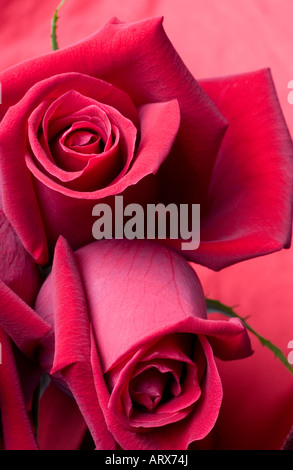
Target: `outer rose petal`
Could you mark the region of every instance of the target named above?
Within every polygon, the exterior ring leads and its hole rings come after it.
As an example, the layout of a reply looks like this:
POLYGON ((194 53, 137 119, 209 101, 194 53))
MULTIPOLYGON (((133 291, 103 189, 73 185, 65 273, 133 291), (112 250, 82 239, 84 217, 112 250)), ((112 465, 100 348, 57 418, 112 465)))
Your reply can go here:
POLYGON ((29 304, 32 305, 34 301, 41 284, 41 276, 37 266, 29 254, 25 250, 10 223, 2 211, 0 209, 0 278, 8 287, 29 304))
POLYGON ((246 355, 249 348, 246 331, 240 323, 232 321, 211 322, 206 320, 205 302, 197 276, 194 276, 189 265, 182 256, 153 242, 132 240, 118 240, 106 241, 102 240, 79 249, 75 254, 86 292, 88 307, 100 352, 104 372, 122 359, 123 355, 156 337, 181 331, 202 334, 211 337, 211 341, 216 342, 218 338, 224 339, 217 344, 219 356, 227 356, 235 355, 237 350, 240 355, 246 355), (126 326, 121 330, 121 318, 123 318, 126 326), (111 316, 111 328, 107 327, 111 316), (136 325, 132 329, 129 325, 136 325), (232 337, 238 341, 233 342, 232 337))
MULTIPOLYGON (((270 72, 266 70, 234 76, 199 81, 203 88, 212 99, 229 123, 225 136, 212 172, 208 194, 201 207, 200 245, 196 251, 185 251, 185 255, 191 260, 215 270, 219 270, 231 264, 257 256, 267 254, 290 246, 291 232, 293 189, 293 150, 292 141, 282 114, 270 72)), ((168 244, 180 250, 180 244, 176 241, 168 240, 168 244)), ((193 193, 192 184, 189 189, 187 184, 190 201, 193 193)))
POLYGON ((0 329, 1 359, 4 358, 0 366, 0 403, 2 431, 0 427, 0 434, 2 434, 4 450, 37 450, 38 446, 34 434, 33 427, 27 412, 25 401, 18 373, 17 367, 11 342, 8 336, 1 326, 0 329))
POLYGON ((31 257, 25 250, 5 215, 0 211, 0 352, 1 359, 0 368, 0 411, 2 428, 0 424, 0 433, 3 440, 3 448, 7 450, 34 450, 38 449, 31 421, 28 412, 28 405, 40 377, 40 367, 28 358, 34 359, 36 349, 39 339, 46 335, 50 327, 36 315, 29 305, 33 305, 41 283, 41 275, 35 263, 31 257), (17 349, 15 345, 22 351, 24 355, 17 349))
POLYGON ((229 126, 224 138, 212 175, 207 202, 209 209, 201 224, 201 244, 193 259, 215 270, 227 266, 232 260, 237 261, 272 252, 290 246, 291 236, 293 188, 293 152, 292 141, 284 120, 269 69, 237 76, 220 78, 199 82, 229 122, 229 126), (221 262, 217 255, 221 252, 221 262))
POLYGON ((35 311, 31 308, 0 280, 0 325, 5 331, 21 351, 27 356, 33 358, 39 341, 46 336, 50 329, 49 324, 38 316, 35 311))
MULTIPOLYGON (((231 358, 244 357, 252 353, 249 343, 241 339, 248 336, 242 325, 225 321, 208 321, 205 316, 204 300, 198 279, 184 258, 174 252, 150 242, 145 242, 123 240, 117 241, 109 240, 96 242, 73 253, 68 244, 60 238, 56 247, 53 269, 41 290, 36 303, 36 310, 40 316, 50 323, 55 330, 55 349, 53 335, 48 335, 44 341, 40 359, 46 370, 50 370, 55 380, 68 387, 76 400, 99 449, 115 449, 115 438, 128 449, 131 444, 138 448, 147 448, 148 438, 134 435, 126 444, 127 433, 117 429, 118 423, 108 408, 109 395, 103 375, 108 368, 116 364, 128 355, 136 352, 140 348, 169 334, 181 332, 204 336, 222 345, 221 353, 227 357, 229 349, 231 358), (230 343, 225 353, 226 338, 231 338, 232 350, 230 343)), ((211 381, 207 387, 214 403, 212 407, 205 402, 197 409, 198 417, 205 414, 200 408, 207 406, 210 414, 205 426, 213 426, 218 412, 218 399, 221 400, 220 385, 207 339, 203 338, 202 343, 206 354, 211 381)), ((203 431, 190 424, 189 442, 203 436, 203 431)), ((151 443, 152 448, 158 448, 162 442, 155 434, 151 443)))
POLYGON ((87 430, 87 427, 74 400, 58 388, 51 382, 40 399, 38 435, 38 442, 41 450, 79 450, 87 430), (56 431, 58 428, 58 434, 56 431))
POLYGON ((56 254, 52 270, 53 279, 54 297, 43 295, 38 297, 36 305, 37 312, 50 321, 55 330, 55 338, 48 336, 43 343, 44 348, 40 356, 40 361, 44 369, 51 373, 58 382, 66 385, 66 389, 70 391, 76 401, 98 449, 115 449, 115 443, 113 438, 106 427, 97 396, 93 379, 93 374, 91 368, 91 337, 89 320, 83 287, 73 254, 69 246, 61 240, 56 249, 56 254))

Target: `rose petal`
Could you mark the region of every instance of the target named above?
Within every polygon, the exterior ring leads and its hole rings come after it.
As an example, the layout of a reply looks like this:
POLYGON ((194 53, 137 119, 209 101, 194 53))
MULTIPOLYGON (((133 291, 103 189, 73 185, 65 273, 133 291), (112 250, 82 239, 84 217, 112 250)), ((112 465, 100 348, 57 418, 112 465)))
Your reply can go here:
POLYGON ((1 415, 4 450, 38 450, 38 445, 36 441, 33 428, 29 418, 18 374, 11 343, 8 336, 5 332, 0 326, 0 334, 1 356, 0 372, 0 389, 1 415))
MULTIPOLYGON (((200 386, 197 379, 197 372, 195 364, 187 366, 186 375, 183 383, 177 382, 178 387, 174 396, 169 396, 167 400, 158 404, 152 413, 147 413, 141 410, 134 410, 129 417, 129 424, 134 427, 153 428, 170 424, 182 419, 190 413, 192 405, 194 405, 200 397, 201 393, 200 386)), ((176 367, 178 370, 178 364, 173 364, 170 360, 170 368, 172 372, 168 373, 176 376, 176 367)))
MULTIPOLYGON (((139 399, 142 395, 146 402, 145 407, 149 407, 150 411, 157 407, 157 406, 167 392, 170 400, 172 396, 179 396, 181 389, 180 380, 183 364, 167 360, 163 361, 157 360, 149 363, 143 362, 137 366, 133 374, 130 379, 129 388, 125 395, 126 403, 124 404, 127 414, 130 419, 129 423, 134 426, 137 425, 137 416, 138 414, 134 404, 136 395, 139 399), (155 380, 153 388, 154 392, 148 393, 149 385, 155 380)), ((156 409, 156 413, 160 413, 162 409, 162 405, 156 409)), ((111 380, 112 376, 111 371, 107 375, 111 380)), ((119 377, 115 385, 116 387, 119 377)), ((140 400, 136 403, 140 404, 140 400)), ((151 416, 149 420, 151 422, 151 416)))
POLYGON ((246 331, 241 322, 207 320, 205 302, 201 286, 196 275, 183 257, 168 249, 151 242, 135 240, 101 240, 77 251, 76 256, 87 294, 88 307, 100 352, 100 357, 105 371, 145 344, 173 332, 180 333, 206 334, 211 337, 221 357, 240 357, 251 353, 250 342, 246 331), (107 312, 111 312, 111 330, 108 326, 108 316, 107 312), (136 327, 129 328, 129 324, 136 327))
POLYGON ((186 449, 191 442, 201 439, 207 435, 210 429, 212 429, 217 419, 222 399, 222 390, 221 381, 215 364, 212 350, 206 338, 199 335, 200 342, 207 361, 207 367, 204 379, 201 385, 201 389, 202 393, 199 401, 188 416, 183 420, 168 427, 168 433, 163 433, 159 430, 154 430, 148 438, 148 444, 150 448, 165 449, 181 450, 186 449))
POLYGON ((4 283, 0 279, 0 325, 23 353, 29 357, 33 358, 40 340, 46 336, 50 330, 50 325, 44 320, 39 317, 34 310, 30 307, 4 283))
POLYGON ((0 279, 14 292, 30 306, 34 304, 36 296, 41 284, 41 274, 36 264, 24 248, 8 220, 0 209, 0 279))
POLYGON ((151 361, 159 359, 171 359, 175 361, 182 362, 189 364, 193 364, 191 356, 193 349, 193 344, 194 338, 190 335, 183 334, 177 333, 179 334, 169 335, 162 338, 157 342, 149 349, 147 351, 144 358, 140 359, 142 363, 146 361, 150 362, 151 361))
POLYGON ((78 450, 87 431, 87 427, 75 401, 57 387, 51 382, 40 398, 39 409, 38 434, 38 442, 41 450, 78 450))
MULTIPOLYGON (((77 403, 95 441, 97 446, 104 448, 115 448, 112 437, 106 428, 104 418, 101 411, 96 393, 90 364, 91 348, 91 337, 86 305, 83 288, 73 254, 69 246, 61 238, 57 244, 52 273, 52 277, 54 284, 54 317, 50 319, 54 323, 55 337, 47 338, 47 341, 55 341, 55 351, 54 358, 48 358, 48 350, 44 342, 43 355, 47 361, 53 363, 50 373, 58 380, 69 389, 77 403)), ((36 307, 38 312, 38 303, 36 307)))
POLYGON ((209 209, 201 223, 201 245, 192 258, 200 263, 217 270, 228 265, 231 261, 235 262, 255 256, 272 252, 289 246, 291 237, 292 205, 292 188, 293 152, 292 141, 284 120, 269 69, 237 76, 202 81, 201 84, 230 123, 212 175, 208 199, 209 209), (217 256, 221 250, 221 259, 217 256))
POLYGON ((144 371, 143 371, 133 378, 130 384, 130 391, 131 399, 137 404, 142 406, 150 411, 156 408, 156 407, 161 400, 163 395, 164 390, 169 380, 169 371, 163 372, 156 367, 152 366, 146 367, 144 371))
MULTIPOLYGON (((67 90, 71 87, 81 93, 90 93, 96 99, 102 99, 110 106, 113 99, 117 98, 116 109, 122 109, 125 117, 133 117, 135 123, 136 117, 126 95, 108 84, 96 79, 73 73, 53 77, 34 86, 15 108, 11 108, 2 121, 0 132, 0 163, 3 167, 3 208, 28 251, 42 264, 46 258, 43 224, 40 218, 39 204, 42 208, 42 214, 46 228, 48 238, 51 243, 51 238, 57 239, 60 233, 69 239, 74 247, 92 240, 92 201, 124 191, 127 187, 136 183, 142 178, 157 171, 161 163, 167 156, 178 129, 180 116, 177 101, 149 105, 141 110, 142 117, 141 142, 135 164, 127 174, 127 178, 121 178, 114 184, 104 189, 94 192, 76 192, 57 184, 39 170, 27 154, 27 165, 37 180, 33 189, 30 174, 25 167, 22 157, 25 153, 26 139, 24 122, 39 103, 45 98, 54 97, 56 91, 67 90), (83 232, 74 229, 69 223, 70 219, 68 215, 74 213, 72 221, 76 227, 74 219, 78 219, 77 226, 83 226, 83 232), (7 191, 7 187, 14 187, 17 180, 20 180, 11 200, 11 190, 7 191), (18 134, 18 139, 13 138, 11 131, 18 134), (25 218, 20 221, 20 210, 25 218), (157 142, 157 146, 154 150, 153 142, 157 142), (7 158, 11 151, 12 159, 7 158), (85 199, 81 203, 78 199, 85 199), (25 193, 27 198, 22 198, 25 193), (163 120, 165 124, 162 129, 163 120), (148 135, 152 137, 151 142, 148 135), (58 208, 56 212, 56 203, 58 208)), ((140 198, 138 194, 138 203, 140 198)))

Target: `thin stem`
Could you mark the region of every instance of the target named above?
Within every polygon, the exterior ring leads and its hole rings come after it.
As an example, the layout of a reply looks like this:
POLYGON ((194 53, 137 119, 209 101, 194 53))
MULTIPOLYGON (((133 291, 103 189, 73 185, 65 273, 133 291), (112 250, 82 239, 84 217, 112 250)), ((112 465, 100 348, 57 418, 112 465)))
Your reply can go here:
POLYGON ((59 18, 58 15, 59 10, 63 4, 64 4, 65 0, 62 0, 56 9, 53 16, 51 24, 51 46, 53 51, 55 51, 59 49, 57 38, 57 33, 56 35, 57 27, 57 23, 59 18))
POLYGON ((271 350, 274 354, 283 364, 289 370, 292 375, 293 373, 293 369, 287 359, 279 348, 270 341, 265 338, 258 333, 247 323, 245 319, 238 315, 231 307, 227 306, 216 300, 210 299, 206 299, 206 305, 208 310, 222 313, 230 317, 239 318, 243 323, 246 329, 256 336, 261 344, 271 350))

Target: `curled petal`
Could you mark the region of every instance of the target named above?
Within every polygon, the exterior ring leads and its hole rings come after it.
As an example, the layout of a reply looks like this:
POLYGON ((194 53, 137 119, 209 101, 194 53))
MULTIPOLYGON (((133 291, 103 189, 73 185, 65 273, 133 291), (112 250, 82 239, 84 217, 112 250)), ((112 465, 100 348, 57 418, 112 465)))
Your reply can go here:
POLYGON ((292 141, 283 117, 269 69, 251 73, 212 80, 200 81, 203 87, 229 122, 229 126, 225 136, 212 174, 208 197, 208 210, 201 224, 201 245, 192 259, 214 269, 219 269, 228 265, 231 261, 236 262, 289 247, 291 239, 293 179, 293 150, 292 141), (221 259, 217 256, 221 250, 221 259))
POLYGON ((245 328, 240 322, 207 320, 205 302, 201 286, 195 273, 185 259, 173 251, 151 242, 135 240, 101 240, 77 251, 76 255, 85 286, 89 311, 100 351, 100 355, 105 372, 133 351, 138 350, 142 345, 172 333, 190 333, 208 335, 216 345, 219 355, 234 358, 243 357, 252 353, 249 339, 245 328), (111 315, 111 329, 108 328, 108 315, 111 315), (121 326, 121 318, 125 319, 121 326), (128 327, 135 324, 135 328, 128 327))

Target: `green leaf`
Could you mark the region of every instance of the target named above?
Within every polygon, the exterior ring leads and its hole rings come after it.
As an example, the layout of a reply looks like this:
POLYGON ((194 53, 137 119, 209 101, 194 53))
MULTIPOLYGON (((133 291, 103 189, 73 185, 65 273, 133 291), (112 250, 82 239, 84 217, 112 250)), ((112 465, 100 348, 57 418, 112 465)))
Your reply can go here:
POLYGON ((229 317, 239 318, 243 323, 246 329, 256 336, 261 344, 265 347, 272 351, 276 358, 278 358, 289 371, 293 375, 293 369, 287 359, 279 348, 270 341, 262 336, 258 333, 247 323, 246 319, 241 317, 234 311, 232 307, 227 306, 216 300, 206 298, 206 302, 207 310, 211 312, 219 312, 224 314, 229 317))
POLYGON ((53 51, 55 51, 59 49, 56 32, 57 28, 57 23, 59 18, 58 16, 59 10, 64 3, 65 1, 66 0, 62 0, 56 9, 53 16, 51 24, 51 46, 53 51))

